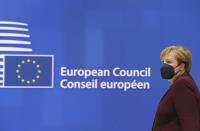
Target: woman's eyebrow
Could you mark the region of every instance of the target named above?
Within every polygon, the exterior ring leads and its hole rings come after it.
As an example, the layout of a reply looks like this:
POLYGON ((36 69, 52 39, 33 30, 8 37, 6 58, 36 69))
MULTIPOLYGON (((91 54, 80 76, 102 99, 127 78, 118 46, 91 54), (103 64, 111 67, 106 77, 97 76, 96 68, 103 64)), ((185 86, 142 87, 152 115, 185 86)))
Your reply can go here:
POLYGON ((169 59, 165 59, 169 61, 169 60, 173 60, 171 58, 167 58, 169 59))
MULTIPOLYGON (((167 61, 173 61, 173 59, 168 58, 164 59, 167 61)), ((165 61, 162 59, 161 58, 161 62, 165 61)))

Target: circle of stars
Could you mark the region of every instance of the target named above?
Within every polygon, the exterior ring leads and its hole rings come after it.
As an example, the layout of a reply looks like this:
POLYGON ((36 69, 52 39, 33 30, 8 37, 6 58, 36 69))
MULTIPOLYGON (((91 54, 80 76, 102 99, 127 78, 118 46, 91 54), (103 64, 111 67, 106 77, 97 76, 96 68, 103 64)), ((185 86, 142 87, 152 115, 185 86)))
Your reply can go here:
POLYGON ((32 61, 29 59, 25 60, 22 60, 17 66, 17 70, 16 71, 18 80, 19 78, 21 82, 24 83, 30 84, 31 82, 33 83, 37 82, 35 81, 40 78, 40 75, 42 71, 41 71, 39 63, 38 65, 35 60, 32 60, 32 61), (22 75, 20 75, 20 73, 22 65, 25 65, 27 63, 31 63, 35 66, 36 66, 37 73, 36 76, 34 76, 32 80, 27 80, 22 77, 22 75))

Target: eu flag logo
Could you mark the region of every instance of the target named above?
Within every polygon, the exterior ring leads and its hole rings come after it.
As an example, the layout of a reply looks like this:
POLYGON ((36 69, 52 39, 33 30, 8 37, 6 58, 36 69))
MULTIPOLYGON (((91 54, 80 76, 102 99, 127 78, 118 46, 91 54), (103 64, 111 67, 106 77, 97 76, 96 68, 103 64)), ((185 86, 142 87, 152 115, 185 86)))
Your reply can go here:
POLYGON ((54 59, 53 55, 0 55, 0 87, 7 88, 53 88, 53 63, 54 59))

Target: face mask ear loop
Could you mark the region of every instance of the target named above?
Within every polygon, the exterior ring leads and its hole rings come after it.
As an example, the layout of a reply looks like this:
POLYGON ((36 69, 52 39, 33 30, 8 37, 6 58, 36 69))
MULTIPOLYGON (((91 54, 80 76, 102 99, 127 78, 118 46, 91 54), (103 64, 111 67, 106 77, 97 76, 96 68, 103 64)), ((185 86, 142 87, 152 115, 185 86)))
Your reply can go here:
POLYGON ((174 69, 181 65, 182 64, 178 64, 174 69))

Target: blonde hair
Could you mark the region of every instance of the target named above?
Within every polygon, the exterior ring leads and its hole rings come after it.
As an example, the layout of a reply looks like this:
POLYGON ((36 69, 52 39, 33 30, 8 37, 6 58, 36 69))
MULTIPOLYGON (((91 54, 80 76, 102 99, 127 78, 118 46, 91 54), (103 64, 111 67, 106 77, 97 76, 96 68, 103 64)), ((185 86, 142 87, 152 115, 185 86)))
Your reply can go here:
POLYGON ((161 52, 161 56, 160 54, 161 59, 165 56, 171 52, 172 52, 174 53, 177 60, 179 64, 184 63, 185 65, 185 69, 186 73, 189 73, 191 71, 192 63, 192 56, 189 50, 182 46, 171 46, 166 48, 161 52))

